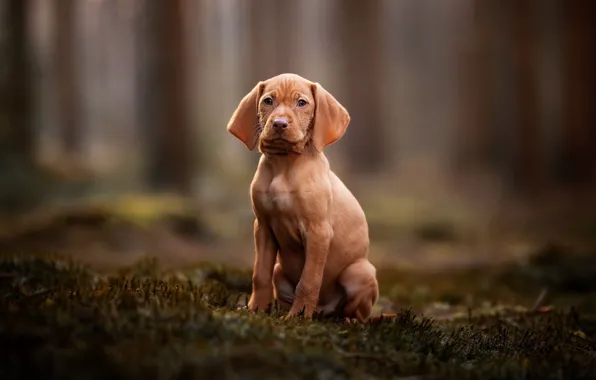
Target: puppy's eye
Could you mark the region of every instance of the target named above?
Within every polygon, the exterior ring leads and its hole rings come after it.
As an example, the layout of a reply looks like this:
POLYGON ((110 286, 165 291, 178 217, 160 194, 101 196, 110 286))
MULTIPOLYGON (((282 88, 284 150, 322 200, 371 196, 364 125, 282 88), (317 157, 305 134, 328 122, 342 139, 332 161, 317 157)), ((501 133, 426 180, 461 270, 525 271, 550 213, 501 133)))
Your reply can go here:
POLYGON ((267 105, 272 105, 273 103, 273 99, 271 97, 267 97, 263 99, 263 102, 267 105))
POLYGON ((298 108, 299 107, 303 107, 307 105, 308 104, 306 100, 302 99, 299 99, 297 103, 298 108))

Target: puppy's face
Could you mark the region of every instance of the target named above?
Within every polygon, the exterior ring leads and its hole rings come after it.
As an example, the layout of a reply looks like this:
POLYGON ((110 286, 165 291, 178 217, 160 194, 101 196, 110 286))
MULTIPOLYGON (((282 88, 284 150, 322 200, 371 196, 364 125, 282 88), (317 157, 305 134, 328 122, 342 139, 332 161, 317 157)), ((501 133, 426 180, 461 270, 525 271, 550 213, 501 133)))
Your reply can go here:
POLYGON ((290 151, 298 153, 303 152, 306 143, 310 140, 311 126, 315 112, 315 103, 311 83, 297 76, 282 76, 263 82, 258 101, 259 139, 259 151, 266 153, 282 153, 290 151))
POLYGON ((295 74, 286 73, 260 82, 243 98, 234 112, 227 126, 228 131, 244 143, 249 150, 253 150, 257 143, 261 152, 269 154, 282 154, 295 153, 302 154, 309 142, 319 153, 325 147, 333 143, 343 136, 350 121, 349 114, 337 100, 318 83, 311 82, 295 74))

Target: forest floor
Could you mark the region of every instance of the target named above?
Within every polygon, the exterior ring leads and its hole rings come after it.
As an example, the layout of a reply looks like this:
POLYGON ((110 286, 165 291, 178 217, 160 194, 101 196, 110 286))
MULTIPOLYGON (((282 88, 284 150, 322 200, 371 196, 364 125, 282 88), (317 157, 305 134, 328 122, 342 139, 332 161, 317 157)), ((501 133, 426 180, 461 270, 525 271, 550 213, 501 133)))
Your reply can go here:
MULTIPOLYGON (((412 261, 396 259, 392 266, 383 254, 376 257, 381 296, 374 315, 396 314, 364 325, 332 320, 282 321, 283 312, 276 308, 254 315, 245 308, 251 285, 252 248, 243 243, 219 243, 207 227, 185 212, 160 213, 159 219, 120 209, 88 206, 43 213, 18 222, 2 225, 0 238, 0 378, 95 379, 179 379, 211 377, 224 379, 303 378, 504 379, 596 379, 596 253, 554 244, 538 247, 522 261, 514 259, 495 263, 454 259, 458 264, 446 267, 448 252, 457 252, 453 242, 445 241, 418 245, 441 255, 420 254, 416 262, 419 267, 400 265, 412 261), (444 260, 440 265, 432 265, 432 260, 444 260), (423 260, 429 261, 421 271, 423 260)), ((169 203, 167 210, 183 209, 169 203)), ((138 207, 148 211, 147 203, 138 207)))

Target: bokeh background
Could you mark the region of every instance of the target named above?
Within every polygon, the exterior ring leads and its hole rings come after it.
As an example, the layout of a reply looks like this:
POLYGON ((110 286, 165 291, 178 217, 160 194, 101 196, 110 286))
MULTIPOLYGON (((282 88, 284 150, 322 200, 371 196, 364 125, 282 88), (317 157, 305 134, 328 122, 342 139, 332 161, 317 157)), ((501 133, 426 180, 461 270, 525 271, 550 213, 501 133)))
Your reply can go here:
POLYGON ((551 244, 593 249, 596 236, 595 7, 592 0, 293 0, 1 0, 0 15, 0 249, 45 250, 78 254, 82 259, 103 266, 120 264, 153 254, 170 266, 207 259, 245 267, 252 265, 252 212, 247 191, 259 157, 226 132, 226 123, 240 100, 257 82, 283 72, 294 72, 325 86, 349 111, 353 119, 344 138, 326 150, 333 169, 360 200, 370 221, 372 262, 415 269, 439 268, 525 259, 540 246, 551 244))

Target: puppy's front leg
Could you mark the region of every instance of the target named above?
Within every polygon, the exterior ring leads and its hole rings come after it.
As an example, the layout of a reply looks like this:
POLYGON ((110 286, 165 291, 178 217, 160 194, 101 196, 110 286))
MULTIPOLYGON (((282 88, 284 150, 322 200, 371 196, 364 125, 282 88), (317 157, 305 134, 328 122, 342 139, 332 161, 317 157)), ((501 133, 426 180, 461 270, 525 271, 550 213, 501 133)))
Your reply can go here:
POLYGON ((272 277, 278 249, 277 243, 268 226, 255 218, 254 227, 255 256, 252 279, 252 292, 248 306, 251 311, 262 310, 266 310, 271 302, 273 291, 272 277))
POLYGON ((287 316, 289 318, 299 315, 304 309, 304 318, 311 318, 317 306, 330 244, 332 235, 332 230, 330 225, 326 222, 309 225, 306 232, 306 242, 305 263, 300 280, 296 288, 294 301, 291 309, 287 316))

